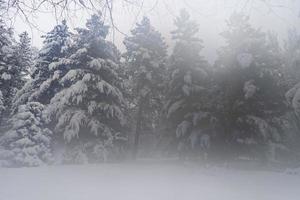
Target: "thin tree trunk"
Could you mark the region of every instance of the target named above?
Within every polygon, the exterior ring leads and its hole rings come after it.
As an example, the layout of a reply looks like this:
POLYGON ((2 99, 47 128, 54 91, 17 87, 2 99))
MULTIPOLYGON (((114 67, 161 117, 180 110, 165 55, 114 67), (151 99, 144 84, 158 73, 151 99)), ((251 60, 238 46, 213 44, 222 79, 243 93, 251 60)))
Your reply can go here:
POLYGON ((139 142, 140 134, 141 130, 142 118, 143 104, 143 100, 141 99, 138 105, 138 112, 136 118, 136 126, 134 138, 134 142, 132 156, 133 160, 136 160, 138 152, 139 142))

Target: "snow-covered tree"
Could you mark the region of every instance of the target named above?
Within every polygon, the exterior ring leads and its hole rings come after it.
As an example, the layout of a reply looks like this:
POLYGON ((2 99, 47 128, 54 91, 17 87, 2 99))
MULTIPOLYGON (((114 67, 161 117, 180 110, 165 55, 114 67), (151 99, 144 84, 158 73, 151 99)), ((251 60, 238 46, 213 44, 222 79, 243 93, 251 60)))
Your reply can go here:
MULTIPOLYGON (((46 104, 50 102, 51 97, 53 97, 55 93, 50 70, 48 65, 64 55, 64 48, 66 48, 69 34, 65 21, 63 23, 54 27, 45 37, 44 45, 38 55, 34 66, 35 70, 30 80, 16 93, 12 103, 12 108, 8 114, 9 117, 12 113, 12 117, 7 126, 5 132, 5 136, 1 140, 6 151, 11 151, 11 156, 20 160, 14 160, 10 157, 8 158, 11 165, 32 166, 45 164, 50 162, 51 152, 51 142, 53 138, 49 129, 46 128, 45 121, 40 118, 41 113, 32 113, 37 111, 41 112, 45 109, 42 104, 46 104), (37 150, 29 155, 27 151, 32 151, 33 148, 37 150), (29 141, 28 144, 23 145, 20 141, 25 141, 29 141), (18 149, 24 149, 25 153, 20 150, 18 149), (39 139, 40 135, 43 138, 39 139), (44 141, 40 140, 44 138, 45 140, 44 141)), ((21 72, 22 79, 28 73, 33 61, 32 49, 30 47, 30 40, 27 34, 25 33, 20 35, 20 40, 14 47, 15 53, 17 56, 16 63, 23 67, 24 71, 21 72)))
POLYGON ((209 99, 210 76, 209 65, 200 54, 203 47, 202 44, 202 40, 197 37, 199 30, 199 25, 190 19, 190 15, 184 9, 176 19, 175 22, 176 29, 172 33, 173 39, 176 43, 170 59, 168 71, 169 71, 169 83, 167 89, 166 115, 171 128, 176 134, 174 134, 179 142, 178 147, 181 152, 188 148, 197 146, 202 141, 199 141, 205 138, 208 143, 211 136, 210 130, 211 126, 214 122, 214 118, 211 112, 209 103, 211 99, 209 99))
POLYGON ((33 51, 31 45, 31 40, 27 32, 25 31, 19 35, 19 40, 15 46, 15 56, 17 57, 17 61, 19 66, 22 67, 23 71, 22 74, 24 77, 29 75, 30 68, 32 68, 34 61, 33 55, 33 51))
POLYGON ((269 36, 258 29, 253 28, 249 22, 249 17, 242 14, 234 13, 227 22, 228 29, 221 34, 226 41, 226 45, 220 49, 218 58, 216 65, 221 75, 218 77, 220 101, 221 107, 218 117, 222 123, 227 141, 230 141, 231 147, 235 146, 231 144, 237 144, 237 146, 252 146, 256 157, 260 156, 264 158, 268 144, 277 145, 281 144, 284 139, 274 120, 279 117, 285 112, 286 108, 284 101, 284 91, 282 85, 282 64, 278 47, 274 38, 269 36))
POLYGON ((5 116, 7 117, 10 111, 12 100, 18 89, 22 87, 24 83, 24 79, 23 75, 24 71, 23 67, 18 63, 18 58, 16 54, 15 46, 15 42, 13 38, 13 33, 11 29, 6 27, 3 21, 0 21, 0 113, 4 114, 5 111, 5 116))
POLYGON ((287 35, 287 39, 284 41, 283 56, 285 66, 284 70, 285 73, 286 85, 290 88, 294 86, 299 82, 300 82, 300 75, 299 71, 300 63, 300 33, 295 29, 289 29, 287 35))
POLYGON ((43 123, 44 125, 42 114, 44 107, 43 105, 37 102, 30 102, 25 105, 19 106, 16 114, 12 116, 9 120, 10 130, 5 133, 1 138, 1 142, 0 142, 2 150, 0 150, 0 159, 6 161, 4 165, 16 167, 27 166, 38 166, 48 164, 52 161, 51 142, 51 138, 52 132, 48 129, 43 127, 43 123))
POLYGON ((291 29, 288 33, 288 37, 286 41, 285 40, 284 56, 285 70, 286 82, 286 86, 287 84, 289 90, 286 94, 286 97, 288 102, 295 111, 296 113, 300 113, 299 96, 300 91, 297 90, 300 88, 300 69, 299 71, 300 65, 300 35, 295 29, 291 29))
MULTIPOLYGON (((80 154, 86 156, 90 162, 110 159, 114 151, 118 148, 117 143, 125 139, 122 128, 126 122, 123 110, 125 106, 125 102, 123 96, 123 84, 117 72, 119 67, 120 54, 116 47, 105 39, 108 33, 109 27, 104 24, 100 15, 94 15, 86 22, 86 28, 76 28, 78 34, 74 35, 74 40, 64 57, 57 60, 48 66, 52 76, 47 80, 57 80, 56 92, 49 104, 45 113, 51 123, 55 128, 55 132, 61 133, 69 149, 72 148, 80 149, 80 154), (85 148, 77 148, 80 146, 85 148)), ((84 156, 79 157, 84 158, 84 156)))
POLYGON ((299 154, 300 150, 299 146, 300 138, 299 132, 300 132, 300 82, 300 35, 296 29, 292 29, 288 31, 288 36, 285 42, 283 54, 284 61, 285 67, 284 66, 285 83, 287 90, 285 96, 290 109, 281 119, 282 128, 286 135, 289 136, 287 141, 290 149, 299 154))
POLYGON ((25 85, 16 95, 13 101, 13 106, 15 110, 19 105, 25 104, 30 101, 36 101, 41 103, 46 104, 50 102, 51 97, 53 97, 55 92, 53 84, 54 86, 58 80, 50 78, 51 73, 49 67, 51 63, 56 61, 60 58, 63 57, 68 46, 68 42, 70 41, 70 33, 66 24, 66 21, 62 21, 62 23, 56 26, 48 33, 43 37, 45 38, 43 42, 44 44, 42 48, 39 52, 35 62, 34 69, 32 75, 32 79, 28 81, 25 85))
POLYGON ((154 29, 147 17, 144 17, 140 23, 137 23, 135 28, 131 32, 131 36, 127 36, 124 41, 127 50, 124 56, 126 61, 127 69, 126 71, 129 77, 131 88, 131 94, 132 100, 131 104, 135 114, 134 121, 136 122, 135 127, 135 131, 133 153, 135 158, 138 149, 139 137, 143 130, 148 129, 152 130, 157 123, 162 106, 162 99, 163 85, 165 74, 166 46, 160 33, 154 29))

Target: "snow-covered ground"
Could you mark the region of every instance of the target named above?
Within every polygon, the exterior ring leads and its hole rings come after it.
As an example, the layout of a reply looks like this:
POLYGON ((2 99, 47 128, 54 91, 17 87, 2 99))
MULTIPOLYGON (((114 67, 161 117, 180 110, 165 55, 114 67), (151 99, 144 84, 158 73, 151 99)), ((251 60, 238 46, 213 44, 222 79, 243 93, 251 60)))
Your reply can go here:
POLYGON ((294 200, 299 199, 300 193, 300 175, 293 175, 282 173, 255 171, 243 171, 214 168, 205 169, 200 167, 179 165, 137 164, 104 164, 102 165, 68 166, 59 166, 35 168, 5 169, 0 169, 0 200, 195 200, 294 200))

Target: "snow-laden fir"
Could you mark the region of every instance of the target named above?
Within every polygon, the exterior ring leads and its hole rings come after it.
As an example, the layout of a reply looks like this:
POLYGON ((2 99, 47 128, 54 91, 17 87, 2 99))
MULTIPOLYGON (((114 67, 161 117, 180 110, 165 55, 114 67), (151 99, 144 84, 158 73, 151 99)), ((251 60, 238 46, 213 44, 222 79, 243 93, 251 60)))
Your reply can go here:
POLYGON ((106 39, 110 30, 100 13, 91 16, 84 28, 77 28, 70 32, 65 19, 44 36, 43 47, 38 51, 31 47, 28 32, 21 33, 18 40, 14 38, 13 31, 1 20, 0 25, 0 157, 1 165, 13 167, 79 163, 109 162, 146 157, 178 157, 183 160, 188 159, 225 162, 239 160, 251 160, 265 166, 275 166, 279 168, 298 165, 300 155, 299 118, 300 103, 299 70, 300 34, 295 30, 289 31, 287 39, 282 47, 273 33, 268 33, 251 25, 249 17, 235 12, 226 22, 226 26, 221 34, 225 42, 218 50, 217 60, 211 65, 200 54, 206 42, 200 39, 202 26, 194 21, 186 10, 182 10, 174 20, 175 29, 171 33, 174 44, 168 56, 167 46, 163 37, 153 26, 148 17, 143 17, 124 38, 124 53, 120 53, 117 47, 106 39))

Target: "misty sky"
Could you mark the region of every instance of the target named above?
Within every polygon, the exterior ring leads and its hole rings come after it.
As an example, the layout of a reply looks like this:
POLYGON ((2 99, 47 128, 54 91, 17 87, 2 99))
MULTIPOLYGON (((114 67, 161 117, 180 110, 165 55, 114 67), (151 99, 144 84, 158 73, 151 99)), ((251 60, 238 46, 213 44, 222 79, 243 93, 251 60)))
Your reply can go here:
MULTIPOLYGON (((170 39, 170 32, 173 28, 173 20, 181 8, 187 9, 190 13, 193 19, 199 23, 200 27, 199 37, 204 40, 204 46, 203 55, 211 62, 216 58, 216 49, 223 44, 223 40, 219 35, 222 31, 226 29, 226 25, 225 20, 234 12, 243 12, 251 16, 251 22, 255 27, 260 27, 264 30, 270 30, 278 33, 279 38, 282 39, 286 36, 287 29, 298 26, 300 20, 299 16, 300 6, 300 1, 296 0, 278 0, 274 1, 258 0, 168 0, 148 0, 140 1, 143 7, 121 4, 119 0, 115 0, 114 14, 115 24, 122 32, 128 34, 130 29, 134 27, 135 23, 145 15, 149 17, 152 23, 162 34, 166 39, 167 44, 172 46, 170 39), (266 2, 273 2, 271 4, 266 2)), ((30 27, 19 18, 14 24, 15 30, 17 34, 26 30, 32 35, 33 45, 39 47, 42 45, 42 38, 39 37, 52 29, 57 22, 57 20, 52 13, 41 13, 34 16, 35 23, 39 28, 39 30, 30 27)), ((84 25, 87 18, 91 13, 84 11, 80 11, 68 18, 68 25, 72 28, 84 25)), ((113 41, 122 51, 124 48, 122 41, 124 36, 116 30, 114 36, 110 34, 109 39, 113 41)))

